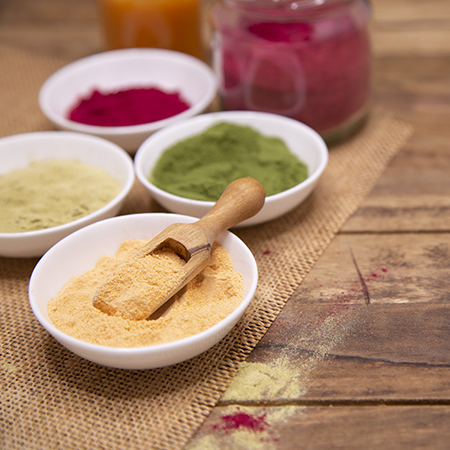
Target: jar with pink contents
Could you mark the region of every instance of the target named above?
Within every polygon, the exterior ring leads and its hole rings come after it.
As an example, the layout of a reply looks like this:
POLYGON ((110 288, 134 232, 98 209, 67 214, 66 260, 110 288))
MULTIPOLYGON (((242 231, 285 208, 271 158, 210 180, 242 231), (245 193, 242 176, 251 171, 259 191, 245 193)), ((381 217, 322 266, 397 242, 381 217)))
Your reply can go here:
POLYGON ((308 125, 318 132, 329 142, 345 137, 359 126, 367 114, 370 98, 370 42, 368 28, 370 5, 367 0, 213 0, 210 11, 212 28, 211 41, 212 63, 219 79, 222 108, 226 110, 247 110, 271 112, 291 117, 308 125))

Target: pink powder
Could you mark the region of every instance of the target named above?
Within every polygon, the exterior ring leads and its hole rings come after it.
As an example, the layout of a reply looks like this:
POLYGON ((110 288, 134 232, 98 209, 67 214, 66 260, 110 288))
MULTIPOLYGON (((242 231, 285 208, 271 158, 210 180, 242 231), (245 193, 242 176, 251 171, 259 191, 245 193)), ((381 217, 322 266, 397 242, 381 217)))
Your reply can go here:
POLYGON ((251 415, 244 412, 236 412, 238 413, 223 416, 221 417, 222 421, 221 425, 216 425, 212 428, 227 431, 233 430, 241 428, 254 431, 263 431, 270 425, 266 422, 265 417, 267 415, 255 416, 251 415))
POLYGON ((129 126, 150 123, 168 118, 180 113, 188 109, 191 106, 183 100, 178 92, 166 92, 154 87, 134 88, 105 93, 95 90, 89 95, 84 98, 79 99, 78 103, 70 112, 68 118, 77 122, 97 126, 129 126))

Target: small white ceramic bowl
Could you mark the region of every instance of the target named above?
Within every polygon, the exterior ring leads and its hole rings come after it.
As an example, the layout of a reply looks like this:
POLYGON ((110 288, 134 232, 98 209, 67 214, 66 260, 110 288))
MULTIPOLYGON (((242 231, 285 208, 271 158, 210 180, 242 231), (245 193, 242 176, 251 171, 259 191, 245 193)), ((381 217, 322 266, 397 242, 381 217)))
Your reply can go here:
POLYGON ((154 199, 171 212, 190 215, 196 217, 202 217, 214 206, 213 202, 194 200, 177 196, 160 189, 150 182, 148 178, 154 166, 163 152, 168 148, 178 142, 203 132, 215 123, 226 122, 251 126, 263 135, 278 137, 284 140, 291 152, 307 165, 309 175, 307 179, 293 188, 266 198, 263 208, 255 216, 240 223, 237 227, 256 225, 275 219, 289 212, 305 200, 315 187, 328 162, 328 148, 321 136, 311 128, 293 119, 271 113, 238 111, 225 111, 200 115, 174 124, 150 136, 140 147, 135 156, 134 163, 136 175, 140 181, 148 190, 154 199))
POLYGON ((68 64, 51 75, 43 84, 39 93, 39 105, 45 116, 59 129, 93 134, 111 140, 133 155, 142 142, 153 132, 179 120, 202 113, 210 106, 216 95, 217 83, 212 69, 204 62, 190 55, 169 50, 144 48, 135 48, 109 51, 89 56, 68 64), (108 92, 132 87, 155 87, 167 91, 177 91, 192 106, 187 110, 170 118, 146 124, 118 127, 105 127, 88 125, 69 120, 67 116, 78 100, 96 89, 108 92))
POLYGON ((51 159, 74 160, 100 168, 118 181, 121 187, 119 194, 107 204, 96 211, 69 223, 45 229, 35 231, 14 233, 0 233, 0 256, 21 258, 26 257, 40 257, 59 240, 76 230, 94 222, 114 216, 119 212, 125 198, 133 186, 135 178, 132 159, 124 150, 109 141, 94 136, 62 131, 48 131, 19 134, 0 139, 0 175, 19 169, 27 167, 30 162, 51 159))
POLYGON ((248 306, 255 293, 258 275, 256 263, 252 254, 245 244, 231 232, 226 231, 220 234, 217 240, 228 252, 232 259, 234 270, 242 273, 244 285, 244 298, 241 304, 227 317, 207 330, 187 338, 169 343, 150 346, 129 348, 116 348, 91 344, 71 337, 55 328, 50 321, 47 312, 47 304, 71 278, 93 268, 98 259, 104 255, 114 255, 122 242, 129 239, 150 239, 173 223, 188 223, 198 220, 192 217, 162 213, 150 213, 116 217, 93 224, 71 234, 52 247, 41 259, 33 271, 29 285, 29 298, 31 307, 38 321, 57 341, 74 353, 88 360, 99 364, 116 368, 137 370, 161 367, 178 363, 194 357, 207 350, 218 342, 233 328, 248 306))

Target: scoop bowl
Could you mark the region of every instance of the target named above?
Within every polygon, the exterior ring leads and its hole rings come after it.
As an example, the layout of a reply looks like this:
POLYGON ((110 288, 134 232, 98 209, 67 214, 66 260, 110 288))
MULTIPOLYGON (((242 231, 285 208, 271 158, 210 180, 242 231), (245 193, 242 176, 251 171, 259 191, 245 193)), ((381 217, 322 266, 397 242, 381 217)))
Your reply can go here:
POLYGON ((47 310, 48 303, 70 279, 91 269, 102 255, 114 255, 119 246, 123 241, 131 239, 147 239, 156 235, 173 223, 193 223, 196 218, 174 214, 150 213, 116 217, 92 224, 69 235, 54 246, 40 259, 31 276, 29 286, 29 297, 30 305, 39 323, 61 344, 75 354, 85 359, 101 365, 123 369, 138 370, 149 369, 176 364, 194 357, 209 349, 227 335, 241 317, 253 298, 257 285, 258 274, 256 262, 250 250, 238 237, 228 231, 224 231, 215 240, 224 247, 231 257, 234 270, 242 274, 244 286, 244 298, 240 305, 224 319, 203 332, 177 341, 145 347, 117 348, 91 344, 71 337, 54 327, 49 318, 47 310), (72 255, 69 260, 67 254, 72 255))

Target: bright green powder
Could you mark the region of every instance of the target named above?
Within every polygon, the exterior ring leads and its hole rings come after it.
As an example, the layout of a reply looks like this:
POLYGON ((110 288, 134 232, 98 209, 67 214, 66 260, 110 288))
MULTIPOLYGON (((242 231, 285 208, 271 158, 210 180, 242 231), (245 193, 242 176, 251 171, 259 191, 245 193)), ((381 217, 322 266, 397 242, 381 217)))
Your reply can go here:
POLYGON ((267 196, 276 194, 293 187, 306 179, 308 175, 306 165, 293 155, 281 138, 264 136, 250 126, 241 126, 224 122, 213 126, 203 133, 181 141, 164 151, 149 177, 150 181, 161 189, 178 196, 207 201, 216 201, 230 182, 242 177, 251 177, 259 181, 265 188, 267 196))
POLYGON ((97 210, 113 199, 119 193, 121 188, 119 182, 102 170, 96 167, 76 161, 62 160, 33 161, 29 166, 8 173, 0 176, 0 233, 13 233, 40 230, 64 224, 80 218, 97 210))

